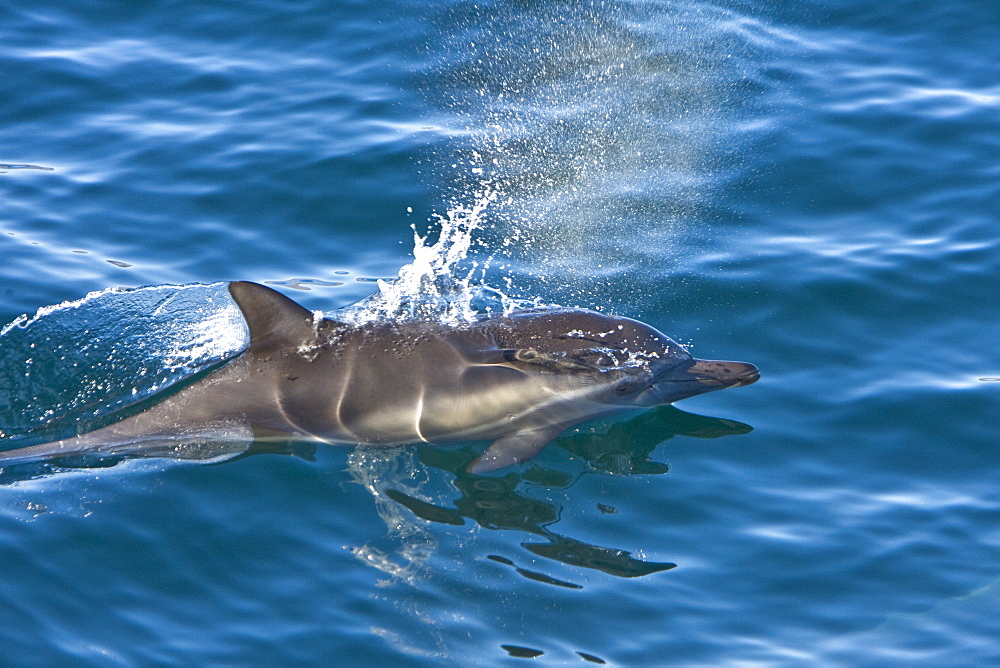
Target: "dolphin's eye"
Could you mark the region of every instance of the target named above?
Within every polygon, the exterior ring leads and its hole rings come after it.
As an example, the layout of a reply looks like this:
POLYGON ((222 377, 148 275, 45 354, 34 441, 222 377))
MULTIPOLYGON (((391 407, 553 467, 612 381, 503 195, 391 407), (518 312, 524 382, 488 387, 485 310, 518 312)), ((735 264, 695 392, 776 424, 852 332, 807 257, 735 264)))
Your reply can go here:
POLYGON ((502 355, 505 361, 512 362, 532 362, 537 360, 541 356, 535 349, 506 349, 502 351, 502 355))
POLYGON ((619 362, 609 349, 601 348, 591 348, 582 351, 574 357, 581 362, 597 368, 606 368, 619 366, 619 362))
POLYGON ((544 352, 533 349, 507 349, 502 351, 502 356, 505 361, 531 365, 541 370, 550 372, 559 371, 575 373, 576 372, 587 372, 591 373, 599 370, 593 364, 577 355, 569 355, 564 352, 544 352))

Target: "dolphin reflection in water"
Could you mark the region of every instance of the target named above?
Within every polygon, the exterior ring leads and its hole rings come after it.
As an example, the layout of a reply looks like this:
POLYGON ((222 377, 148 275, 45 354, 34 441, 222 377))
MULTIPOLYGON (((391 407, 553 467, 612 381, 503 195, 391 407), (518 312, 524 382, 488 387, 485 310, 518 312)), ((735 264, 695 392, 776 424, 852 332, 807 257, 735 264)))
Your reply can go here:
POLYGON ((751 384, 760 377, 757 368, 747 363, 695 359, 673 340, 640 321, 578 309, 546 308, 482 317, 469 325, 453 326, 437 322, 377 322, 355 325, 320 318, 282 294, 253 282, 232 282, 227 288, 249 325, 249 347, 230 362, 140 412, 105 427, 70 438, 0 453, 0 466, 77 455, 200 458, 197 443, 228 442, 241 444, 276 436, 333 443, 376 445, 492 441, 486 451, 467 466, 470 473, 489 472, 529 459, 567 428, 590 419, 632 409, 662 405, 714 390, 751 384))
MULTIPOLYGON (((485 477, 469 473, 466 467, 479 455, 475 447, 446 448, 420 447, 416 453, 420 463, 454 474, 453 484, 459 495, 450 495, 441 506, 405 492, 405 481, 391 481, 381 491, 384 496, 409 509, 413 515, 427 521, 460 526, 470 520, 485 529, 524 532, 543 539, 520 542, 521 546, 536 556, 583 568, 596 569, 617 577, 639 577, 674 568, 676 563, 643 560, 625 550, 597 545, 559 533, 557 526, 564 510, 550 490, 570 488, 584 472, 601 471, 617 476, 664 474, 670 470, 664 463, 649 460, 651 453, 677 435, 706 439, 745 434, 753 430, 751 426, 731 420, 687 413, 672 406, 659 406, 620 422, 588 429, 572 430, 556 439, 551 445, 568 451, 574 459, 586 463, 568 470, 540 465, 527 470, 485 477)), ((578 584, 558 579, 535 570, 517 566, 509 557, 487 555, 491 560, 511 567, 525 578, 557 586, 581 588, 578 584)), ((601 514, 618 513, 614 506, 596 503, 601 514)))

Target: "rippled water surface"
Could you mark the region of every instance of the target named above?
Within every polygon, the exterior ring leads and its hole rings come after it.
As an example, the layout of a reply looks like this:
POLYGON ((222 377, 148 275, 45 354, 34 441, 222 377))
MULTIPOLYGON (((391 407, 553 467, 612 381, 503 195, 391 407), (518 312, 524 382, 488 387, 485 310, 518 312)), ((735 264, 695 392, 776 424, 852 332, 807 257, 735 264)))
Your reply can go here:
POLYGON ((312 309, 335 309, 367 297, 412 259, 414 227, 431 247, 443 224, 459 223, 470 254, 448 268, 520 298, 588 307, 642 319, 690 346, 695 356, 753 361, 764 374, 759 383, 568 431, 528 464, 479 477, 465 472, 485 444, 401 449, 289 448, 212 465, 153 459, 96 468, 38 467, 0 470, 0 644, 4 663, 98 665, 474 664, 633 665, 748 663, 990 664, 1000 662, 1000 451, 997 447, 1000 167, 999 9, 990 2, 459 2, 179 2, 34 2, 0 8, 0 322, 26 317, 0 335, 4 450, 20 438, 96 418, 238 352, 245 334, 216 283, 237 278, 269 283, 312 309), (123 293, 118 287, 205 285, 123 293))

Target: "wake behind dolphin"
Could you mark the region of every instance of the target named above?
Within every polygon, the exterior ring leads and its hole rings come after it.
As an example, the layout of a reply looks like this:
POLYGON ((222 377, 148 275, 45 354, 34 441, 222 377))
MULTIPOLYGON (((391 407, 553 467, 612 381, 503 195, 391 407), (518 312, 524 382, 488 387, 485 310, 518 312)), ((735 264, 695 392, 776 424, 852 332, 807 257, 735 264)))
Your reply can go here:
POLYGON ((345 323, 319 317, 282 294, 256 283, 234 282, 227 287, 249 326, 250 342, 247 350, 224 366, 139 413, 108 426, 75 437, 0 453, 0 466, 80 454, 190 457, 189 442, 209 440, 251 442, 254 438, 279 437, 345 444, 392 445, 490 440, 489 448, 468 467, 474 473, 491 471, 530 459, 564 430, 581 422, 626 410, 665 404, 709 391, 752 384, 760 375, 752 364, 695 359, 671 339, 641 322, 579 309, 545 308, 484 317, 460 327, 435 321, 345 323))

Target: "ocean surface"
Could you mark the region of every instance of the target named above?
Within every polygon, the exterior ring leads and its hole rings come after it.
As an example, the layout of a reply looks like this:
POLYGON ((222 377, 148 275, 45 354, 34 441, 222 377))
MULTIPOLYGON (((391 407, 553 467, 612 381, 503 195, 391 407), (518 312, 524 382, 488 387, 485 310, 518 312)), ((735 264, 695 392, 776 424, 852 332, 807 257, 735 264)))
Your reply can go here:
POLYGON ((1000 4, 980 0, 818 1, 235 1, 130 3, 40 0, 0 6, 0 325, 0 449, 103 419, 239 352, 246 333, 220 282, 240 279, 267 283, 312 309, 334 311, 385 290, 416 255, 460 287, 486 284, 512 298, 587 307, 641 319, 688 345, 695 356, 753 362, 763 373, 758 384, 571 429, 527 464, 479 477, 464 470, 485 444, 393 449, 299 448, 209 464, 149 458, 99 466, 29 465, 0 470, 0 663, 7 665, 622 665, 995 665, 1000 662, 1000 329, 1000 84, 1000 4))

